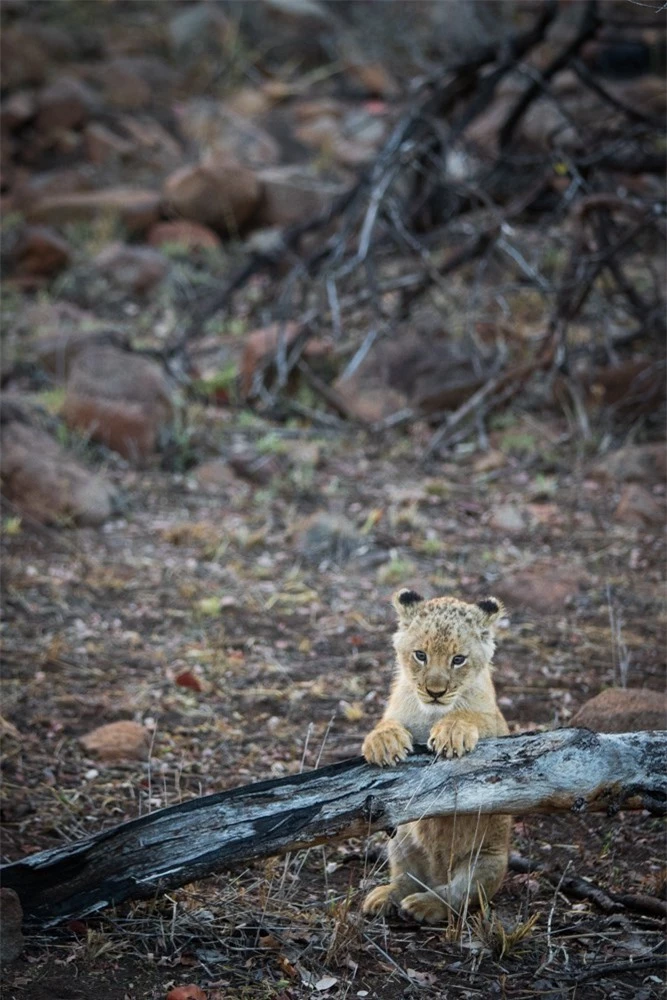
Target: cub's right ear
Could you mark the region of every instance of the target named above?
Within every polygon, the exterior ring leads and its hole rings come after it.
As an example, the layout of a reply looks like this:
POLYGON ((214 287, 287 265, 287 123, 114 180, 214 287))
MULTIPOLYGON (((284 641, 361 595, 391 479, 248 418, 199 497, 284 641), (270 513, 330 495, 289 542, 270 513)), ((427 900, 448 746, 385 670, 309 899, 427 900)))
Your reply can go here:
POLYGON ((403 622, 407 622, 411 620, 418 609, 424 598, 415 591, 407 588, 403 588, 394 594, 392 598, 392 603, 398 614, 399 621, 403 622))

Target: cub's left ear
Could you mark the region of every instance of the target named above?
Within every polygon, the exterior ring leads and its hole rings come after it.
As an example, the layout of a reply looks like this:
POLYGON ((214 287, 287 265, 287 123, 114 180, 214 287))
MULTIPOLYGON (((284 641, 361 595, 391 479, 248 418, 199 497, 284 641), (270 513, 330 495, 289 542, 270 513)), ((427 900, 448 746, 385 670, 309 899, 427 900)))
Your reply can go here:
POLYGON ((505 608, 503 603, 494 597, 489 597, 477 602, 477 606, 483 614, 483 620, 485 625, 491 625, 498 621, 505 613, 505 608))

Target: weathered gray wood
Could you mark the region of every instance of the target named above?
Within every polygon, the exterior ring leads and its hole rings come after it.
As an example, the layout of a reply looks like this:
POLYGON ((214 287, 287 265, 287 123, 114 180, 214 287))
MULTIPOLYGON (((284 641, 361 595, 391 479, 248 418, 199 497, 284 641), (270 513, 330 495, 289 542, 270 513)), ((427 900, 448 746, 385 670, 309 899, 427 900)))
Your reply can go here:
POLYGON ((72 845, 33 855, 0 868, 1 884, 17 890, 27 921, 47 926, 72 917, 85 915, 126 899, 145 898, 253 859, 394 827, 419 817, 460 813, 547 813, 565 810, 617 812, 621 808, 664 813, 667 801, 667 733, 596 734, 582 728, 483 740, 471 755, 456 761, 436 760, 424 750, 390 770, 375 768, 358 758, 313 771, 247 786, 193 800, 149 814, 72 845))

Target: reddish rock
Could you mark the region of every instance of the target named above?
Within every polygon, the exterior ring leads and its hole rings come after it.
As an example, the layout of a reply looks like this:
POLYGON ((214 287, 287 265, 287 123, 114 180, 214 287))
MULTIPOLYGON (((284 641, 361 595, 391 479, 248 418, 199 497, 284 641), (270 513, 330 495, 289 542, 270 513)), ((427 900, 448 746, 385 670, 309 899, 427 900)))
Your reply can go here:
POLYGON ((81 220, 92 220, 101 216, 114 215, 119 217, 130 234, 145 231, 158 219, 161 203, 160 195, 152 191, 118 187, 104 190, 47 196, 28 209, 27 213, 29 220, 55 224, 59 224, 81 220))
POLYGON ((30 27, 15 26, 4 26, 0 36, 0 85, 2 89, 11 91, 27 85, 42 84, 49 67, 49 58, 46 48, 30 27))
POLYGON ((596 462, 591 471, 591 478, 620 483, 633 482, 649 485, 664 483, 667 476, 667 447, 664 441, 640 445, 632 445, 619 449, 596 462))
POLYGON ((141 462, 155 450, 159 429, 171 420, 173 409, 170 390, 161 367, 148 359, 110 347, 99 347, 80 352, 72 362, 62 414, 67 424, 86 434, 132 461, 141 462))
POLYGON ((664 691, 657 691, 635 688, 608 688, 584 704, 569 722, 569 726, 587 728, 600 732, 617 733, 646 731, 667 729, 667 696, 664 691))
POLYGON ((335 199, 347 190, 348 185, 342 182, 321 180, 316 173, 300 166, 288 165, 268 168, 258 171, 257 178, 263 189, 262 201, 258 213, 258 224, 269 226, 284 226, 303 221, 327 210, 335 199))
POLYGON ((29 226, 22 234, 15 249, 16 269, 18 274, 36 277, 49 277, 59 272, 69 264, 71 257, 71 252, 68 242, 47 226, 29 226))
POLYGON ((253 171, 234 161, 215 161, 211 159, 199 165, 183 167, 170 176, 165 183, 164 190, 165 200, 173 212, 189 220, 211 226, 221 231, 235 235, 254 213, 260 200, 261 188, 253 171))
POLYGON ((629 483, 622 488, 619 502, 614 515, 616 520, 625 524, 648 528, 664 526, 665 522, 665 514, 663 506, 655 499, 649 491, 639 484, 629 483))
POLYGON ((37 110, 36 127, 41 131, 48 132, 78 128, 86 122, 95 109, 97 102, 96 95, 85 83, 73 77, 62 76, 37 94, 37 110))
POLYGON ((191 249, 217 249, 221 247, 222 243, 218 235, 204 225, 184 220, 157 223, 151 228, 147 236, 147 241, 151 246, 160 247, 167 245, 176 245, 191 249))
POLYGON ((107 762, 140 759, 146 756, 149 742, 149 734, 145 727, 138 723, 128 720, 124 720, 100 726, 80 738, 80 743, 88 753, 93 753, 101 760, 107 762))
POLYGON ((94 122, 87 125, 84 131, 84 148, 87 159, 97 165, 104 164, 110 158, 122 158, 131 155, 135 148, 133 143, 121 137, 99 122, 94 122))
POLYGON ((16 960, 22 953, 24 946, 24 939, 22 931, 23 911, 18 895, 13 889, 3 886, 0 890, 0 964, 9 963, 16 960))
POLYGON ((339 378, 334 381, 332 388, 337 392, 345 406, 348 414, 364 423, 375 423, 406 407, 408 401, 406 395, 396 389, 382 383, 381 377, 370 382, 366 376, 358 377, 356 373, 351 376, 344 378, 339 378))
MULTIPOLYGON (((294 323, 279 324, 275 323, 263 328, 252 331, 246 335, 241 363, 240 382, 240 389, 243 396, 247 397, 252 391, 254 377, 256 372, 269 362, 277 350, 282 337, 287 349, 292 344, 300 332, 298 325, 294 323)), ((311 338, 304 347, 304 357, 312 359, 330 353, 330 344, 325 341, 311 338)))
POLYGON ((351 61, 346 68, 346 73, 349 79, 360 87, 370 96, 385 97, 396 97, 401 92, 395 80, 384 66, 378 62, 371 63, 367 62, 351 61))
POLYGON ((238 485, 237 477, 224 459, 213 459, 198 466, 194 472, 195 477, 200 488, 208 493, 215 493, 238 485))
POLYGON ((0 469, 3 493, 15 504, 21 513, 43 523, 64 526, 71 525, 96 526, 104 522, 112 513, 114 493, 110 486, 67 454, 60 444, 43 431, 19 420, 12 419, 1 427, 0 469))
POLYGON ((27 306, 22 315, 21 332, 30 333, 26 355, 61 380, 67 376, 73 358, 85 348, 105 344, 113 344, 122 348, 125 338, 98 319, 90 312, 83 310, 68 302, 41 301, 27 306))
POLYGON ((130 246, 120 243, 113 243, 102 250, 94 259, 94 266, 116 287, 133 294, 142 294, 154 287, 165 277, 169 269, 169 262, 159 251, 146 247, 130 246))
POLYGON ((134 151, 136 158, 161 170, 170 170, 181 164, 183 157, 183 152, 181 146, 171 133, 156 121, 145 116, 139 118, 128 115, 124 115, 119 118, 119 123, 135 145, 134 151))
POLYGON ((33 118, 36 113, 37 103, 33 91, 16 91, 0 103, 0 124, 3 129, 11 131, 20 128, 33 118))
POLYGON ((153 103, 169 103, 176 76, 175 72, 164 62, 157 57, 141 56, 123 56, 109 61, 97 70, 96 77, 104 92, 105 101, 113 107, 128 110, 139 110, 147 107, 153 103))
POLYGON ((523 570, 518 571, 494 583, 494 593, 506 603, 508 607, 518 610, 527 609, 543 614, 557 614, 562 612, 566 606, 567 602, 590 583, 588 575, 582 570, 573 565, 562 566, 549 562, 536 563, 523 570))
POLYGON ((205 991, 195 984, 188 984, 175 987, 169 991, 165 1000, 208 1000, 208 996, 205 991))

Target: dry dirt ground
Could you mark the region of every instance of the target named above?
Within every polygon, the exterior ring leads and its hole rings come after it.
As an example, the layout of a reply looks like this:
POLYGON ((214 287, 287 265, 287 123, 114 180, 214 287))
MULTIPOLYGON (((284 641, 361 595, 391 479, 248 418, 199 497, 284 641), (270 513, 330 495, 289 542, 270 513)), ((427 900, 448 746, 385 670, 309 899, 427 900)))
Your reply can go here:
MULTIPOLYGON (((616 681, 661 690, 664 676, 663 536, 614 521, 615 491, 590 478, 592 461, 559 424, 516 412, 499 420, 491 436, 505 464, 479 472, 479 454, 464 448, 423 468, 416 459, 429 432, 422 424, 393 439, 272 426, 234 414, 223 418, 221 435, 282 459, 275 476, 261 487, 230 475, 225 484, 204 493, 191 473, 131 469, 118 458, 104 458, 105 471, 125 496, 124 512, 99 530, 48 529, 11 521, 4 535, 3 714, 17 730, 6 737, 2 796, 4 860, 52 847, 182 799, 352 756, 382 710, 391 674, 389 594, 400 584, 473 598, 495 593, 505 598, 510 618, 497 652, 497 683, 501 706, 514 730, 563 725, 585 700, 616 681), (101 724, 121 719, 142 721, 154 734, 143 759, 110 765, 86 755, 77 739, 101 724), (316 536, 305 519, 324 510, 355 536, 350 544, 330 526, 316 536), (524 517, 524 527, 500 527, 507 504, 524 517)), ((606 914, 537 876, 511 874, 489 912, 455 928, 428 929, 363 922, 358 911, 363 888, 383 876, 382 838, 370 844, 351 842, 251 865, 147 903, 130 904, 28 939, 25 955, 3 974, 6 1000, 163 998, 173 984, 197 983, 211 998, 393 997, 658 997, 664 988, 663 929, 657 920, 627 912, 606 914)), ((659 894, 664 883, 664 828, 654 817, 621 813, 616 816, 516 817, 513 849, 614 891, 659 894)))

